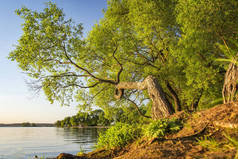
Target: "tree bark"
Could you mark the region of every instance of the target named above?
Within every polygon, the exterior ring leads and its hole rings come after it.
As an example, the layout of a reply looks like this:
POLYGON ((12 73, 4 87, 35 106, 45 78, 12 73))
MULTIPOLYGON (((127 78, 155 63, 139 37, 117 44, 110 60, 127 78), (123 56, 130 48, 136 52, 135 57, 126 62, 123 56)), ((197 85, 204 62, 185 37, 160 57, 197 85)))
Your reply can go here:
POLYGON ((238 68, 236 64, 232 63, 230 63, 226 73, 225 76, 223 88, 222 94, 223 96, 223 101, 224 105, 226 103, 233 102, 238 100, 237 94, 238 82, 238 68))
POLYGON ((152 101, 152 119, 154 120, 164 118, 174 113, 174 110, 172 106, 167 99, 164 92, 162 88, 159 84, 157 80, 157 79, 152 76, 147 76, 143 82, 121 82, 116 85, 115 97, 116 99, 120 99, 123 95, 124 90, 126 89, 130 89, 145 90, 147 89, 149 96, 152 101))
POLYGON ((177 94, 170 84, 169 83, 167 80, 166 83, 168 89, 171 94, 174 101, 175 106, 175 110, 176 112, 181 111, 181 106, 180 101, 177 94))
POLYGON ((197 110, 198 106, 198 105, 203 94, 203 89, 201 89, 200 93, 197 97, 196 96, 193 100, 191 108, 191 111, 195 112, 197 110))

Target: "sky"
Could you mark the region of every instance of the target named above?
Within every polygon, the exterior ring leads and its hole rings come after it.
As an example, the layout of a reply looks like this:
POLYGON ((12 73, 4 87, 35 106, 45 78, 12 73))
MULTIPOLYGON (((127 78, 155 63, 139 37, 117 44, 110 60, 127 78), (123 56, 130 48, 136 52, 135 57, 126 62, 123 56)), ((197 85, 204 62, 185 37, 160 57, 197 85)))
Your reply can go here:
MULTIPOLYGON (((76 114, 78 110, 75 103, 68 107, 63 107, 56 103, 51 105, 44 94, 41 91, 40 95, 36 95, 30 90, 25 81, 29 79, 21 70, 17 65, 18 64, 7 59, 9 52, 14 49, 14 45, 16 45, 18 40, 23 32, 22 33, 21 26, 23 20, 15 14, 15 10, 25 6, 28 8, 41 11, 45 7, 45 3, 49 0, 0 0, 1 3, 0 8, 0 123, 11 123, 32 122, 37 123, 41 122, 48 123, 52 123, 58 120, 62 120, 65 116, 71 116, 76 114)), ((62 8, 67 17, 73 19, 77 23, 83 23, 84 29, 84 35, 86 36, 95 23, 97 23, 103 16, 102 10, 106 8, 107 0, 50 0, 56 3, 59 8, 62 8)))

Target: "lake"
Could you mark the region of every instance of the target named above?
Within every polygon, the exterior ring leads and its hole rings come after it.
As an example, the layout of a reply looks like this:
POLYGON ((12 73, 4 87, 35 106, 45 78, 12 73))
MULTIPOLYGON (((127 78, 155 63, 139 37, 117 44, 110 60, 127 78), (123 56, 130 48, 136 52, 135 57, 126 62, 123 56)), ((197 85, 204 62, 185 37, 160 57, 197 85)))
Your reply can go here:
POLYGON ((39 157, 56 157, 60 153, 65 152, 63 153, 68 153, 75 154, 80 151, 89 152, 93 150, 95 145, 97 141, 98 133, 106 129, 92 128, 66 128, 44 127, 0 127, 0 159, 32 159, 36 155, 39 157))

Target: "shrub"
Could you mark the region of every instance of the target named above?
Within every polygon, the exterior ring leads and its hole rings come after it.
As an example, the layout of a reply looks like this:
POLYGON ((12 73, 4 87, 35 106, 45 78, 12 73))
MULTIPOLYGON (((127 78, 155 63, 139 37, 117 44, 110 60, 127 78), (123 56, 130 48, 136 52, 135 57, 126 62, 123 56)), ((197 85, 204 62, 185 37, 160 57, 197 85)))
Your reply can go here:
POLYGON ((153 121, 145 130, 145 136, 151 137, 162 138, 167 134, 170 133, 172 133, 176 132, 182 128, 182 124, 179 120, 175 119, 160 119, 162 120, 153 121))
POLYGON ((136 125, 131 125, 118 122, 120 123, 117 123, 113 126, 109 128, 106 132, 102 133, 100 133, 98 140, 97 148, 105 148, 109 149, 117 147, 122 147, 139 137, 141 133, 141 129, 135 126, 136 125))

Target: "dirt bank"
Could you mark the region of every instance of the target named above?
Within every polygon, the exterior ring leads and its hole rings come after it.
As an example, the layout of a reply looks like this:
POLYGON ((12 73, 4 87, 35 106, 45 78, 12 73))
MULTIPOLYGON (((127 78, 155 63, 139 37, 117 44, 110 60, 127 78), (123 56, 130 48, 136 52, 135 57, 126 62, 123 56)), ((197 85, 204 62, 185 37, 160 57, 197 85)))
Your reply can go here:
MULTIPOLYGON (((106 150, 96 150, 90 153, 79 156, 71 156, 71 158, 98 159, 109 159, 113 158, 118 159, 161 159, 165 158, 172 159, 182 159, 205 158, 219 159, 220 158, 238 158, 238 103, 234 103, 230 104, 225 104, 219 105, 209 109, 192 114, 188 114, 184 112, 179 113, 172 116, 182 119, 184 123, 184 127, 180 131, 175 134, 171 134, 160 140, 156 138, 150 139, 143 138, 138 140, 122 149, 106 150)), ((62 156, 66 159, 70 159, 63 155, 62 156)), ((63 159, 59 155, 58 158, 63 159)))

